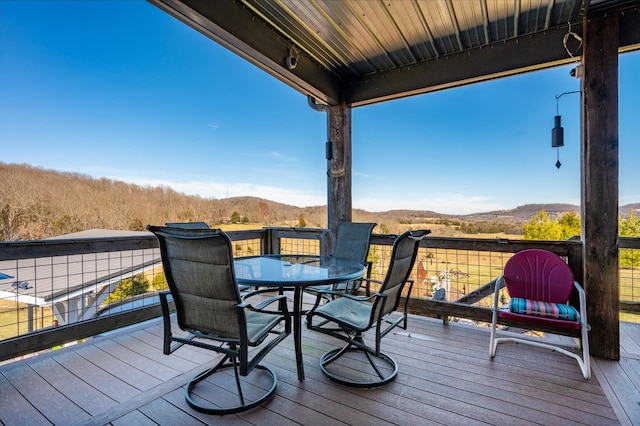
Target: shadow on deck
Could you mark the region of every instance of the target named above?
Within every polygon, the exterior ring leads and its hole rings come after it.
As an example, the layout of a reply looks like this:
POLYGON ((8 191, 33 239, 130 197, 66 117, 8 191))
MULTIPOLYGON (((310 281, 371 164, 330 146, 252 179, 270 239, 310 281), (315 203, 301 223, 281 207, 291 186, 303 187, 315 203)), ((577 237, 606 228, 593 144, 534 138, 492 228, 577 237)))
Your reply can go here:
POLYGON ((301 424, 445 424, 449 425, 492 424, 640 424, 640 324, 621 324, 621 360, 617 362, 593 359, 593 376, 588 382, 583 379, 577 364, 566 356, 526 346, 509 344, 501 345, 493 362, 488 357, 489 334, 487 329, 452 322, 446 326, 436 319, 411 316, 408 331, 399 330, 383 339, 383 349, 400 363, 400 373, 394 382, 381 388, 368 390, 346 388, 330 382, 318 368, 318 357, 339 343, 329 337, 303 330, 303 345, 306 381, 297 381, 292 336, 266 357, 264 363, 272 367, 278 376, 278 388, 274 397, 261 407, 245 413, 220 417, 201 414, 188 407, 184 398, 184 384, 213 360, 211 352, 192 347, 183 347, 168 357, 161 353, 162 323, 156 320, 125 330, 94 338, 77 345, 0 366, 0 419, 3 424, 55 424, 60 425, 103 424, 180 425, 213 423, 270 425, 301 424))

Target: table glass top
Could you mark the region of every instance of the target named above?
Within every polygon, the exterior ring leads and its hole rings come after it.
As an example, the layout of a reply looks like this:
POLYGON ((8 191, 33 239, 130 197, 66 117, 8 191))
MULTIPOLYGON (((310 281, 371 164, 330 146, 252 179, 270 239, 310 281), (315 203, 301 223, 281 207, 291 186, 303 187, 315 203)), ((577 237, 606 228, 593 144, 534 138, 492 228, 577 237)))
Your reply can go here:
POLYGON ((363 263, 352 260, 327 256, 291 255, 266 255, 238 258, 233 261, 238 284, 263 285, 301 286, 303 287, 315 285, 328 284, 359 278, 364 274, 365 270, 363 263))

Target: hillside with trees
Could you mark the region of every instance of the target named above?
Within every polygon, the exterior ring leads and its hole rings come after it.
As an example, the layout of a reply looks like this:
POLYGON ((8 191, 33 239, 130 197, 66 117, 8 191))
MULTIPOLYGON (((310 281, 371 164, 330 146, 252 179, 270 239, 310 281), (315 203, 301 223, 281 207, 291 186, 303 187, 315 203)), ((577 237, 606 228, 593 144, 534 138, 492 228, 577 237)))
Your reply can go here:
MULTIPOLYGON (((86 175, 53 171, 22 164, 0 163, 0 240, 37 240, 89 229, 107 229, 141 231, 148 223, 159 224, 175 221, 204 221, 211 226, 233 223, 244 224, 250 226, 327 227, 326 206, 296 207, 254 197, 239 197, 220 199, 209 199, 182 194, 168 187, 145 187, 108 179, 97 179, 86 175)), ((378 214, 356 209, 353 213, 353 221, 378 222, 377 233, 398 233, 410 227, 426 224, 433 228, 434 234, 444 236, 459 236, 463 234, 494 233, 523 235, 523 225, 543 209, 551 219, 556 219, 568 212, 577 212, 579 207, 566 204, 532 204, 508 210, 459 216, 441 214, 434 211, 392 210, 378 214)), ((627 211, 639 205, 622 207, 620 211, 627 211)))
POLYGON ((0 240, 35 240, 94 228, 141 231, 149 223, 163 223, 171 221, 204 221, 212 225, 229 222, 234 212, 248 222, 264 225, 280 225, 293 226, 300 217, 305 217, 307 222, 317 226, 321 224, 310 211, 269 201, 246 197, 218 200, 186 195, 167 187, 145 187, 107 179, 96 179, 85 175, 59 172, 37 168, 31 166, 0 163, 0 240))

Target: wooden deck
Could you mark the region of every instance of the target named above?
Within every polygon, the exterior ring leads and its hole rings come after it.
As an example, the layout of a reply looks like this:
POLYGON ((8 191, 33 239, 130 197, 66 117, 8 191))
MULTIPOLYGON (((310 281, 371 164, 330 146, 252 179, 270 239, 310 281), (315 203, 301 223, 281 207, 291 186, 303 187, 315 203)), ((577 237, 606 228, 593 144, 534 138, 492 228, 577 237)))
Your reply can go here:
POLYGON ((2 424, 127 425, 253 424, 257 425, 418 424, 468 425, 477 424, 560 424, 627 425, 640 424, 640 325, 623 323, 621 327, 621 360, 617 362, 593 359, 593 378, 584 380, 575 361, 556 353, 522 345, 502 344, 492 362, 488 356, 489 330, 453 322, 445 326, 438 320, 411 316, 407 332, 401 329, 383 339, 383 349, 400 363, 400 372, 395 382, 378 389, 362 390, 335 385, 323 376, 317 365, 319 356, 338 343, 329 337, 304 330, 303 341, 306 381, 297 381, 291 336, 269 354, 264 362, 274 369, 279 379, 276 395, 261 407, 245 413, 221 417, 204 415, 189 408, 184 400, 184 384, 211 362, 211 353, 194 347, 183 347, 168 357, 161 353, 162 324, 159 320, 90 340, 77 345, 0 366, 0 419, 2 424))

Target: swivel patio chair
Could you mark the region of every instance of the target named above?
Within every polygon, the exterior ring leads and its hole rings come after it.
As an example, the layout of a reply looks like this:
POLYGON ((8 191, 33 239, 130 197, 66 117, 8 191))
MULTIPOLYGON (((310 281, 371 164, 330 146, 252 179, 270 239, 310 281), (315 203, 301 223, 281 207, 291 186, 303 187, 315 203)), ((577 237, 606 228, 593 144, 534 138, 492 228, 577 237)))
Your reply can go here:
POLYGON ((517 253, 509 259, 505 266, 503 275, 496 279, 490 340, 490 357, 494 358, 498 344, 508 342, 520 343, 552 350, 574 358, 578 363, 585 379, 589 379, 591 375, 588 336, 589 326, 587 322, 585 291, 574 279, 571 269, 560 257, 548 251, 537 249, 529 249, 517 253), (581 355, 557 345, 517 336, 497 337, 497 324, 498 317, 532 330, 539 325, 551 330, 578 330, 580 334, 579 340, 581 355), (505 285, 511 299, 509 305, 503 309, 499 308, 499 291, 505 285), (578 309, 569 304, 573 292, 577 293, 578 309))
MULTIPOLYGON (((163 353, 168 355, 185 344, 211 350, 224 355, 215 365, 194 377, 186 386, 186 400, 189 406, 201 412, 220 415, 241 412, 257 407, 265 401, 275 392, 277 381, 275 373, 268 367, 259 363, 267 354, 291 333, 291 321, 284 297, 274 297, 254 307, 242 301, 235 278, 231 241, 225 233, 218 229, 188 229, 177 227, 158 227, 150 225, 146 228, 157 236, 159 242, 164 270, 170 290, 160 293, 164 327, 163 353), (237 391, 232 399, 220 396, 227 392, 234 393, 232 389, 227 389, 219 395, 206 396, 206 386, 196 395, 192 392, 196 385, 220 370, 233 367, 237 391), (252 391, 248 397, 243 394, 240 376, 247 377, 253 372, 260 381, 260 387, 267 388, 266 392, 252 391), (172 334, 168 296, 170 292, 175 303, 178 327, 190 335, 183 337, 172 334), (279 311, 262 311, 265 306, 278 301, 279 311), (259 347, 254 350, 250 353, 249 347, 259 347), (262 373, 253 371, 262 369, 262 373)), ((222 373, 218 377, 226 376, 222 373)))
MULTIPOLYGON (((196 222, 169 222, 165 223, 165 227, 169 227, 187 229, 212 229, 206 223, 202 221, 196 222)), ((243 296, 253 287, 245 285, 238 285, 239 290, 243 296)))
MULTIPOLYGON (((336 244, 332 256, 337 257, 344 258, 360 262, 367 267, 367 279, 371 278, 371 262, 367 260, 370 244, 372 232, 377 224, 373 223, 343 222, 339 224, 336 236, 336 244)), ((357 279, 352 281, 335 283, 331 286, 316 286, 308 287, 306 290, 314 293, 318 291, 326 292, 330 290, 346 292, 352 294, 356 292, 364 280, 365 284, 367 297, 370 295, 370 285, 368 280, 357 279)))
POLYGON ((431 231, 407 231, 395 240, 387 273, 377 293, 367 296, 357 296, 338 291, 318 292, 316 302, 307 315, 307 328, 332 336, 346 342, 346 346, 328 351, 320 358, 320 368, 325 375, 335 382, 350 386, 365 388, 377 387, 390 382, 397 376, 398 366, 395 360, 381 351, 381 339, 397 326, 407 329, 407 307, 413 283, 409 278, 416 258, 420 241, 431 231), (373 328, 375 333, 375 347, 368 346, 364 339, 364 333, 373 328), (401 300, 401 296, 406 283, 409 283, 403 312, 397 312, 401 300), (330 294, 334 299, 321 305, 324 294, 330 294), (367 363, 355 363, 358 355, 366 357, 367 363), (352 354, 339 362, 335 362, 346 354, 352 354))
MULTIPOLYGON (((367 267, 367 278, 371 277, 371 262, 367 261, 372 232, 377 224, 372 223, 344 222, 339 224, 336 239, 336 246, 332 256, 358 261, 367 267)), ((358 290, 362 282, 366 281, 366 290, 368 296, 370 291, 370 286, 368 281, 360 279, 351 281, 336 283, 332 285, 322 285, 306 287, 304 291, 314 295, 321 291, 328 301, 331 297, 328 291, 336 291, 347 292, 353 294, 358 290)), ((248 291, 242 295, 246 299, 260 293, 272 292, 276 289, 267 287, 248 291)), ((284 287, 280 287, 276 290, 281 294, 287 291, 292 291, 292 288, 284 287)))

